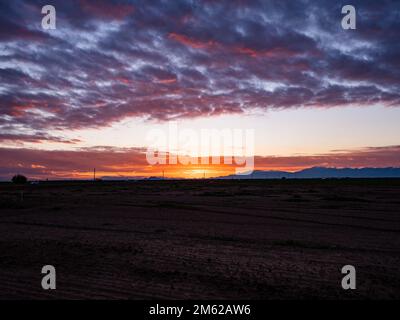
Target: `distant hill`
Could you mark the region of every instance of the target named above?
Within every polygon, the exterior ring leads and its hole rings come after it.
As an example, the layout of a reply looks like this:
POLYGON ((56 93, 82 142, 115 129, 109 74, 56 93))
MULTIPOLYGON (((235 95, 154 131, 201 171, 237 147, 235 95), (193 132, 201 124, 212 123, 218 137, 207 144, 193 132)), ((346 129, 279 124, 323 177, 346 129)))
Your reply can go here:
POLYGON ((391 167, 385 168, 337 168, 315 167, 311 167, 297 172, 275 171, 263 171, 257 170, 249 175, 232 175, 219 177, 216 179, 280 179, 284 178, 291 179, 334 178, 400 178, 400 168, 395 168, 391 167))

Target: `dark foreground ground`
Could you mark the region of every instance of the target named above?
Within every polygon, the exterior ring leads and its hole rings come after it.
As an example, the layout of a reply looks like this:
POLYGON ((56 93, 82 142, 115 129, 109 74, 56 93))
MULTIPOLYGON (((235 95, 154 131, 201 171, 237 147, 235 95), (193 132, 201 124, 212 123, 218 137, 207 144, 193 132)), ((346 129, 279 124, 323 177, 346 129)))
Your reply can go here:
POLYGON ((32 298, 36 299, 53 298, 77 299, 81 298, 146 299, 273 299, 292 298, 387 299, 400 298, 400 180, 343 180, 215 181, 200 180, 196 181, 164 181, 75 183, 51 183, 21 187, 0 183, 0 299, 32 298), (47 264, 55 265, 57 272, 57 289, 52 291, 41 290, 41 267, 47 264), (357 289, 344 291, 341 287, 341 267, 349 263, 357 268, 357 289), (24 189, 23 202, 19 193, 24 189))

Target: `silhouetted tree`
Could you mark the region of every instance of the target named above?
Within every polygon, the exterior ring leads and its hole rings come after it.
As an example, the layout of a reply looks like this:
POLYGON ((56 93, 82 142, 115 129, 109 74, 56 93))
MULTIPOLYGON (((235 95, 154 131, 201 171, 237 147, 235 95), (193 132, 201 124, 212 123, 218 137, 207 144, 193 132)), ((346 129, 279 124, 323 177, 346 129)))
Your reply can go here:
POLYGON ((27 177, 23 176, 24 175, 17 174, 12 177, 12 182, 16 184, 23 184, 27 183, 28 180, 27 177))

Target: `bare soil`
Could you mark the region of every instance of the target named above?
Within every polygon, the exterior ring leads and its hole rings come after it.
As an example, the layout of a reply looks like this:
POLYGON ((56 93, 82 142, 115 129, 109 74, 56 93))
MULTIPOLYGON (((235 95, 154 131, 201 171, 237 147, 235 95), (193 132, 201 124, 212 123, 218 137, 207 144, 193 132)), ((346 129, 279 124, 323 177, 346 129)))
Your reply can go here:
POLYGON ((6 183, 0 184, 0 299, 290 299, 400 299, 400 179, 362 180, 343 179, 337 180, 224 180, 109 182, 49 182, 36 185, 18 186, 6 183), (57 272, 57 289, 46 291, 41 288, 41 267, 46 264, 55 265, 57 272), (349 264, 355 266, 357 271, 357 289, 344 291, 341 286, 341 267, 349 264))

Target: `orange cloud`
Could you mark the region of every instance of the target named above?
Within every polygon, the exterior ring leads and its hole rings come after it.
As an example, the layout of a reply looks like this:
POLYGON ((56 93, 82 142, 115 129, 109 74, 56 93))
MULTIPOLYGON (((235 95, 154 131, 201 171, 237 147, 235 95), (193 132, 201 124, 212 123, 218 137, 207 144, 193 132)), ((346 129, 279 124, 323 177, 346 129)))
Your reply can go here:
POLYGON ((217 44, 213 41, 205 41, 205 42, 197 40, 192 39, 184 35, 179 34, 175 33, 170 33, 168 37, 187 46, 197 49, 205 49, 210 48, 216 45, 217 44))
MULTIPOLYGON (((16 148, 0 148, 0 179, 9 180, 13 174, 18 173, 24 174, 33 179, 65 179, 69 178, 76 179, 88 179, 93 177, 93 168, 96 168, 97 177, 107 176, 116 177, 120 176, 129 177, 140 177, 163 176, 174 178, 207 178, 232 174, 235 172, 236 165, 220 164, 203 164, 199 163, 186 165, 179 164, 169 165, 149 165, 146 160, 145 149, 139 148, 121 148, 105 147, 101 148, 89 148, 76 151, 52 151, 16 148)), ((389 147, 367 148, 360 150, 342 150, 320 155, 283 157, 275 156, 255 156, 255 170, 278 170, 295 171, 315 166, 336 167, 340 168, 345 167, 357 168, 362 167, 400 167, 400 146, 387 146, 389 147)))

